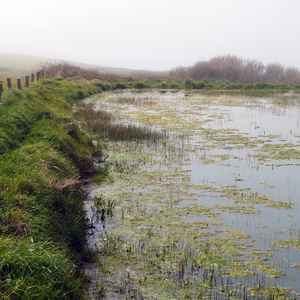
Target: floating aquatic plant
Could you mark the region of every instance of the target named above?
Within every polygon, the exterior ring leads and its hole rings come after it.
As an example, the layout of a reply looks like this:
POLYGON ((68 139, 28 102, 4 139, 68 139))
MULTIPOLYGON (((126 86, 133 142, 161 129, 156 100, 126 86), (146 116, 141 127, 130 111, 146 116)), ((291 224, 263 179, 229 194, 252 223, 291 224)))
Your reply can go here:
MULTIPOLYGON (((267 110, 272 105, 269 100, 236 95, 197 94, 169 93, 137 93, 126 91, 126 94, 110 94, 106 97, 101 97, 101 106, 119 120, 156 127, 163 132, 168 132, 169 140, 166 136, 155 143, 110 142, 106 150, 109 156, 111 182, 104 182, 101 187, 102 198, 114 202, 114 214, 109 222, 113 225, 109 234, 101 233, 104 250, 110 263, 115 267, 110 270, 117 278, 121 278, 145 297, 164 299, 205 299, 251 299, 256 296, 262 299, 292 299, 298 294, 290 288, 281 286, 281 282, 288 281, 290 268, 284 269, 276 250, 293 247, 299 251, 299 244, 296 237, 289 238, 289 234, 297 234, 285 227, 280 234, 278 230, 285 215, 295 218, 290 212, 295 206, 274 196, 278 183, 267 177, 260 178, 260 172, 274 171, 274 167, 288 166, 286 160, 296 159, 300 146, 292 142, 279 140, 283 137, 276 132, 270 132, 254 121, 244 128, 243 121, 236 128, 234 122, 244 119, 248 122, 248 115, 259 114, 258 109, 267 110), (278 214, 278 221, 272 219, 278 214), (258 180, 253 180, 254 174, 258 180)), ((299 268, 294 264, 294 277, 299 268)), ((290 160, 290 166, 296 165, 290 160)))

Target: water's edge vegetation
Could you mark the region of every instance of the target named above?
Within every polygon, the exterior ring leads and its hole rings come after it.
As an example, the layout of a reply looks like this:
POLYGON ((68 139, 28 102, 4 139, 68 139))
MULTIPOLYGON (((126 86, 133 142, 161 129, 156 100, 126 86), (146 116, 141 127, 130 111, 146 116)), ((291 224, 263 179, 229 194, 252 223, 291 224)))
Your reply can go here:
POLYGON ((93 254, 85 249, 85 233, 91 224, 87 224, 82 202, 86 195, 81 187, 83 180, 100 171, 95 169, 94 158, 101 156, 101 143, 94 144, 92 137, 83 131, 73 108, 78 101, 91 95, 111 90, 131 88, 141 89, 145 88, 176 89, 192 88, 197 89, 233 89, 246 90, 251 89, 282 90, 299 89, 300 86, 289 87, 284 85, 254 84, 211 83, 188 80, 170 79, 166 81, 144 79, 137 81, 98 81, 92 82, 71 80, 56 77, 51 79, 45 79, 24 90, 8 90, 4 92, 0 105, 0 233, 0 276, 1 280, 0 291, 0 299, 83 299, 87 297, 85 291, 86 279, 80 271, 80 264, 93 260, 93 254))
POLYGON ((88 259, 88 253, 84 250, 86 225, 82 203, 84 195, 81 188, 82 180, 94 172, 93 159, 96 150, 88 136, 81 131, 72 113, 72 107, 76 100, 101 91, 95 84, 56 79, 46 79, 25 90, 9 90, 4 93, 0 105, 0 225, 0 279, 0 299, 85 299, 84 279, 80 271, 80 263, 88 259))
MULTIPOLYGON (((277 93, 249 91, 248 96, 230 91, 215 91, 133 90, 104 93, 86 100, 84 111, 91 110, 89 121, 96 131, 102 120, 107 120, 107 113, 114 118, 116 124, 152 124, 168 136, 152 143, 148 141, 140 143, 124 142, 113 132, 103 151, 108 159, 101 163, 110 173, 100 184, 93 184, 91 199, 91 219, 95 221, 96 230, 89 241, 99 254, 101 262, 94 271, 88 270, 95 277, 94 296, 105 295, 109 299, 199 299, 298 299, 299 293, 297 282, 299 275, 295 262, 299 261, 297 253, 293 259, 286 254, 280 257, 282 246, 289 244, 291 234, 295 234, 293 245, 298 245, 298 237, 293 225, 284 230, 289 221, 298 218, 291 213, 297 211, 290 196, 285 197, 276 189, 278 184, 270 181, 275 172, 272 166, 284 164, 285 153, 300 153, 288 150, 289 146, 297 149, 298 127, 289 127, 288 135, 295 135, 291 143, 284 143, 283 134, 287 128, 279 124, 280 131, 274 131, 277 122, 259 113, 269 111, 277 116, 287 109, 292 109, 296 115, 299 107, 299 92, 277 93), (261 215, 280 215, 272 226, 271 218, 261 223, 261 215), (288 238, 278 244, 275 234, 279 226, 281 238, 285 232, 288 238), (276 156, 272 151, 262 154, 272 144, 282 150, 276 156), (258 175, 265 174, 253 186, 250 179, 258 175), (101 209, 107 209, 110 215, 101 220, 101 209), (267 176, 262 170, 263 160, 267 163, 267 176), (244 167, 251 169, 249 177, 244 173, 244 167), (272 157, 280 160, 275 162, 265 161, 272 157), (248 115, 255 116, 250 122, 246 121, 248 115), (287 264, 285 269, 282 264, 281 257, 287 264), (276 191, 274 196, 270 196, 270 190, 276 191), (294 290, 290 282, 294 279, 294 290)), ((293 114, 288 113, 284 115, 286 124, 293 114)), ((292 184, 283 191, 296 191, 292 184)), ((286 162, 291 168, 292 156, 286 162)))

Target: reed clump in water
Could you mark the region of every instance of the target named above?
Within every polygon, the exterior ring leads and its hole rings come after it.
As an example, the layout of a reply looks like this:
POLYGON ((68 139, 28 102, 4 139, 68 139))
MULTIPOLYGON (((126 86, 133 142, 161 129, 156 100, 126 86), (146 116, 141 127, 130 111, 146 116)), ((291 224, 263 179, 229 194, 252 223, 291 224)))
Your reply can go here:
POLYGON ((87 126, 93 131, 102 134, 104 138, 115 141, 141 141, 145 140, 155 142, 163 138, 167 138, 167 134, 158 130, 154 130, 154 129, 148 126, 143 126, 132 124, 125 124, 114 122, 114 116, 108 112, 103 109, 97 110, 96 111, 92 103, 84 104, 84 103, 79 106, 78 110, 78 114, 83 118, 87 126))

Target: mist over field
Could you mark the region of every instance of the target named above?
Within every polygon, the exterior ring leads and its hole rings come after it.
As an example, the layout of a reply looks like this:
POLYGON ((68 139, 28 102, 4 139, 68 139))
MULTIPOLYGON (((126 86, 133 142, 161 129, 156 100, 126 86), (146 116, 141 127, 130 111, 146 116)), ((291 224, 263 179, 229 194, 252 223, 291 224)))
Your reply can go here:
POLYGON ((292 0, 283 1, 277 0, 251 1, 227 0, 214 0, 210 1, 194 0, 185 1, 181 0, 148 1, 134 0, 124 1, 120 0, 102 1, 89 0, 77 2, 66 0, 41 1, 33 0, 24 1, 16 0, 13 5, 7 2, 0 6, 6 13, 1 16, 0 25, 2 29, 0 52, 21 54, 77 62, 87 65, 107 66, 111 67, 165 71, 181 66, 188 67, 199 61, 206 61, 220 55, 232 55, 261 62, 263 64, 278 63, 284 66, 300 68, 300 44, 295 32, 300 26, 300 2, 292 0))
MULTIPOLYGON (((46 77, 61 76, 65 78, 114 81, 118 80, 127 81, 145 78, 157 80, 161 81, 173 78, 182 82, 186 88, 204 88, 205 84, 211 83, 225 85, 227 89, 240 88, 239 84, 252 84, 261 83, 270 85, 274 84, 281 88, 288 86, 296 86, 300 85, 300 70, 295 67, 287 67, 279 63, 274 63, 264 64, 259 61, 251 59, 245 59, 232 55, 220 55, 207 60, 198 61, 187 67, 179 66, 166 71, 139 70, 90 65, 86 65, 79 63, 31 56, 0 53, 0 80, 4 80, 5 77, 21 77, 42 68, 46 71, 46 77), (230 83, 238 84, 230 86, 230 83)), ((267 86, 260 86, 261 89, 267 86)))

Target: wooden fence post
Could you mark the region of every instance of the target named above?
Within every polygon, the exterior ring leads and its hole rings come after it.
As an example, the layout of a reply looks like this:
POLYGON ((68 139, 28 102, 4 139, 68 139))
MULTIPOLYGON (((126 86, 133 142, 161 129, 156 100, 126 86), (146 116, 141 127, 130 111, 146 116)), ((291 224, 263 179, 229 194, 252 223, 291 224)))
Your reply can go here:
POLYGON ((3 90, 3 88, 2 81, 0 81, 0 101, 2 96, 3 90))
POLYGON ((40 72, 39 70, 36 74, 36 81, 39 81, 40 77, 40 72))
POLYGON ((21 89, 21 78, 18 78, 17 81, 17 88, 20 89, 21 89))
POLYGON ((25 87, 29 87, 29 75, 26 75, 25 78, 25 87))
MULTIPOLYGON (((25 87, 29 87, 29 83, 31 79, 31 82, 34 82, 35 78, 35 74, 33 73, 31 73, 31 77, 28 75, 25 76, 25 87)), ((44 69, 43 68, 42 70, 37 72, 36 75, 36 81, 38 81, 45 76, 44 69)), ((7 86, 8 88, 12 88, 12 85, 11 78, 7 78, 7 86)), ((0 100, 3 92, 3 85, 1 79, 0 82, 0 100)), ((17 81, 17 89, 21 89, 21 78, 18 78, 17 81)))
POLYGON ((12 88, 11 78, 7 78, 7 84, 8 88, 12 88))

